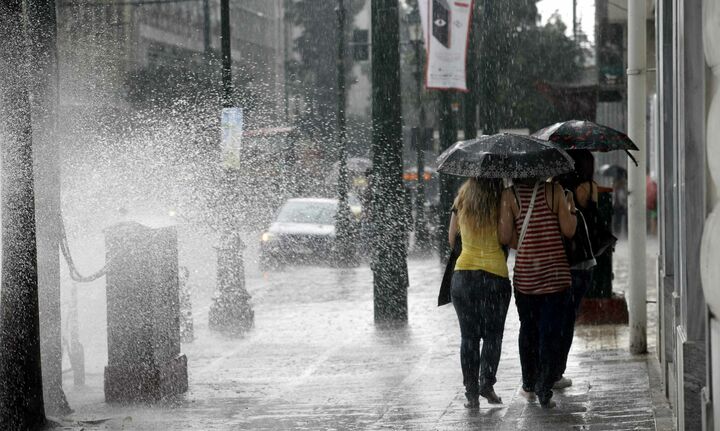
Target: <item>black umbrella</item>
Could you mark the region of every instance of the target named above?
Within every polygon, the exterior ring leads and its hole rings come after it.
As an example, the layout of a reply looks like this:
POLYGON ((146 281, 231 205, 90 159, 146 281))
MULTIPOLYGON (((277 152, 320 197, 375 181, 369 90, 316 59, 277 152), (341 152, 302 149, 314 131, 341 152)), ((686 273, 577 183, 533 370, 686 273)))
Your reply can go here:
POLYGON ((624 150, 637 166, 637 161, 628 150, 638 151, 638 148, 626 134, 612 128, 589 121, 571 120, 554 124, 537 131, 531 135, 537 138, 553 142, 567 150, 576 149, 584 149, 592 151, 601 151, 624 150))
POLYGON ((466 177, 505 178, 547 178, 572 171, 574 167, 574 163, 571 157, 563 150, 551 143, 529 136, 506 133, 483 136, 476 139, 457 142, 437 158, 438 171, 442 173, 466 177))

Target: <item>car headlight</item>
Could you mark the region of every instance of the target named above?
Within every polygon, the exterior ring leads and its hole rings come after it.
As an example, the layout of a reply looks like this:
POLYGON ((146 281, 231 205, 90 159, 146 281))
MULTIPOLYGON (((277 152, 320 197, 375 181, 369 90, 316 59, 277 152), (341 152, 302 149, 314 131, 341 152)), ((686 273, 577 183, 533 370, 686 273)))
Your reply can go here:
POLYGON ((269 232, 266 232, 262 234, 261 239, 262 242, 267 242, 273 239, 274 235, 273 234, 269 232))

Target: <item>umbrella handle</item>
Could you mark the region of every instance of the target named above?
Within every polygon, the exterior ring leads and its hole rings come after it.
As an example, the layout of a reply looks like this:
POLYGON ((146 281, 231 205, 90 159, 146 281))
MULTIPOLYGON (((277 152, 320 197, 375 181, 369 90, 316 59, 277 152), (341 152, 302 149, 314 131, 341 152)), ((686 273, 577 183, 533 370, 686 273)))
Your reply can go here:
POLYGON ((636 167, 638 166, 638 163, 634 156, 626 149, 625 151, 630 159, 633 161, 636 167))

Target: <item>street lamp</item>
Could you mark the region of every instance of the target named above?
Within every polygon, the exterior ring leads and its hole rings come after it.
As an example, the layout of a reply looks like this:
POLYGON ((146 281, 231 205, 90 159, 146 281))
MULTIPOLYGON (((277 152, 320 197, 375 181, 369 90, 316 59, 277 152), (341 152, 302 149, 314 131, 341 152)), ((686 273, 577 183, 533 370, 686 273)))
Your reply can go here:
MULTIPOLYGON (((236 334, 240 334, 253 327, 254 313, 250 304, 250 296, 245 287, 244 258, 244 244, 240 235, 236 212, 231 203, 237 200, 239 170, 225 167, 222 176, 223 199, 220 204, 220 238, 217 250, 217 275, 218 295, 214 297, 209 312, 209 327, 214 330, 236 334)), ((222 102, 223 108, 232 108, 234 104, 234 90, 232 82, 232 71, 230 13, 229 0, 220 0, 221 24, 222 82, 223 85, 222 102)))
POLYGON ((421 48, 423 41, 423 34, 420 13, 417 6, 408 16, 407 21, 407 27, 409 38, 415 49, 415 62, 416 68, 415 75, 417 86, 417 103, 419 108, 418 121, 418 125, 413 132, 416 152, 417 166, 417 172, 416 195, 415 203, 416 207, 415 228, 415 248, 417 252, 427 252, 429 244, 429 235, 425 218, 424 148, 428 140, 426 134, 426 117, 424 105, 422 99, 423 84, 422 83, 423 74, 422 69, 422 63, 423 57, 421 48))

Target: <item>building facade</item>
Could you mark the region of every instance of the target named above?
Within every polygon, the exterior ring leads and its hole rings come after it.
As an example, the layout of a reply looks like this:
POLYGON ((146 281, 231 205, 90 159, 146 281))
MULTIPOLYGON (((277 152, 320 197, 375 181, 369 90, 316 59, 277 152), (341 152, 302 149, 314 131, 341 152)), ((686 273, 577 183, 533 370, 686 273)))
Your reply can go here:
MULTIPOLYGON (((149 79, 156 79, 170 91, 172 86, 189 85, 208 82, 203 91, 220 91, 220 18, 219 3, 202 0, 195 2, 158 2, 134 0, 129 2, 62 2, 59 7, 59 51, 61 82, 61 104, 67 106, 92 106, 96 108, 123 109, 136 98, 146 96, 143 84, 149 79)), ((256 127, 278 126, 285 122, 285 60, 287 41, 283 0, 250 0, 231 4, 230 14, 233 78, 239 102, 250 107, 251 122, 257 122, 256 127)))
POLYGON ((655 13, 657 59, 656 63, 658 95, 656 133, 659 141, 658 159, 659 191, 659 251, 657 271, 658 289, 658 358, 661 365, 666 394, 674 409, 678 430, 720 430, 720 287, 720 212, 718 189, 720 182, 720 62, 720 0, 657 0, 655 13))

